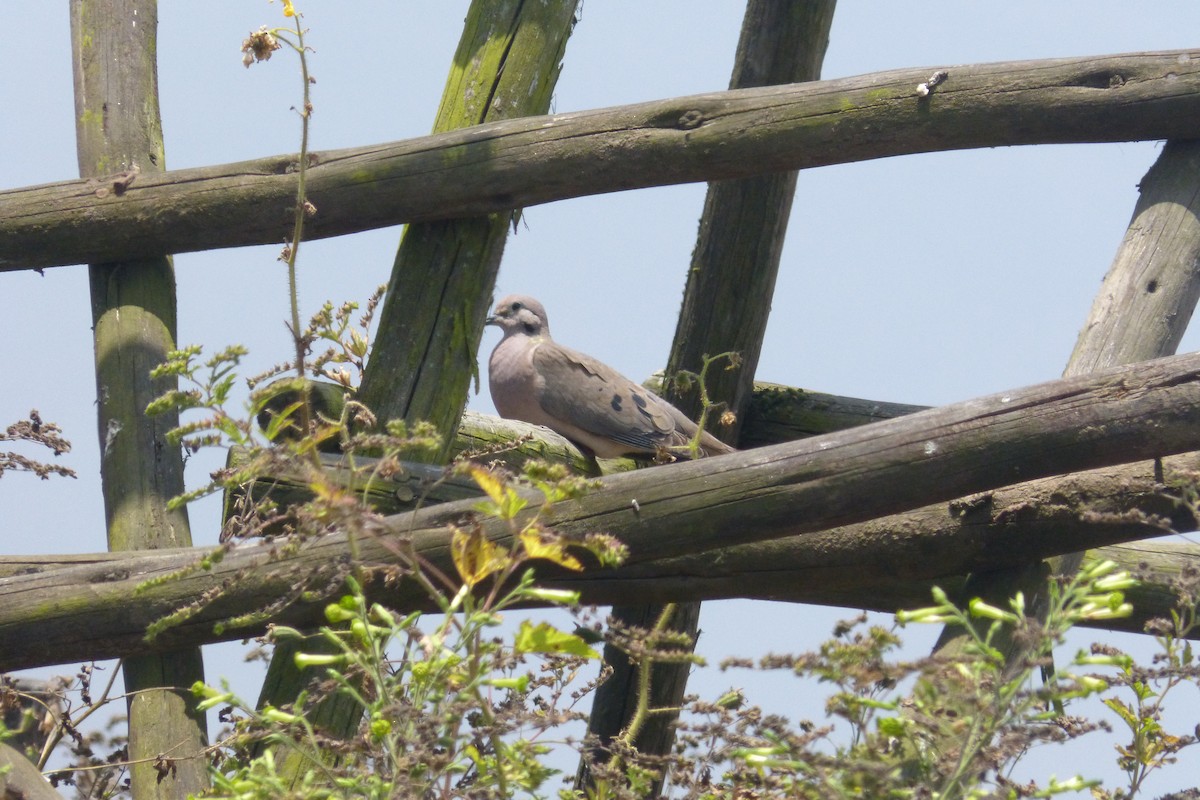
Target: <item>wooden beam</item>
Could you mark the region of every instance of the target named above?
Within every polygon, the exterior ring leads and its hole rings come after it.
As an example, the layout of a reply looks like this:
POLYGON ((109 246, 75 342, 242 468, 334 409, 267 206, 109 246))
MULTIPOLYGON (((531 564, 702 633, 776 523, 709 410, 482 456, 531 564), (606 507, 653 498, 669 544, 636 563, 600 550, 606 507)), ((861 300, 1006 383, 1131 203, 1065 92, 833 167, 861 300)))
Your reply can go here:
MULTIPOLYGON (((752 400, 754 378, 765 333, 798 174, 794 171, 709 183, 665 375, 676 376, 685 370, 699 374, 708 355, 737 352, 741 365, 729 371, 725 362, 706 372, 705 387, 710 398, 732 413, 733 424, 724 424, 720 412, 709 415, 705 427, 727 443, 736 444, 745 414, 752 400)), ((829 39, 836 0, 796 3, 791 0, 748 0, 728 88, 734 90, 818 80, 829 39)), ((604 746, 628 726, 639 701, 638 673, 651 666, 631 663, 630 656, 610 641, 603 652, 610 675, 595 691, 588 730, 604 746)), ((692 664, 684 660, 653 665, 648 689, 650 708, 680 709, 692 664)), ((674 744, 678 710, 649 715, 633 745, 644 756, 667 756, 674 744)), ((612 606, 611 619, 628 628, 652 629, 665 610, 663 605, 623 602, 612 606)), ((670 380, 663 397, 698 421, 703 410, 698 387, 670 380)), ((700 602, 676 603, 668 627, 686 635, 694 646, 699 634, 700 602)), ((586 792, 590 787, 587 760, 582 760, 575 789, 586 792)), ((657 776, 646 795, 653 797, 661 793, 664 776, 657 776)))
MULTIPOLYGON (((1041 477, 1200 450, 1200 354, 1191 354, 993 395, 831 435, 708 459, 647 469, 605 478, 598 490, 554 508, 551 524, 570 535, 606 530, 630 547, 626 571, 645 569, 650 562, 730 548, 789 537, 817 542, 810 534, 1041 477)), ((186 551, 0 578, 0 670, 59 662, 64 640, 72 643, 72 659, 98 658, 258 634, 263 626, 216 632, 213 623, 290 595, 299 584, 327 593, 329 572, 350 557, 345 535, 336 533, 306 541, 286 555, 274 543, 235 549, 217 564, 138 589, 141 583, 196 564, 196 556, 186 551), (150 643, 142 639, 148 624, 189 604, 196 613, 150 643)), ((393 564, 396 556, 380 540, 397 536, 444 570, 452 571, 446 525, 473 512, 469 499, 390 518, 357 542, 366 566, 393 564)), ((922 542, 911 579, 959 574, 975 567, 957 537, 922 542)), ((1038 538, 1030 551, 1004 550, 1028 561, 1096 543, 1038 538)), ((273 621, 300 626, 319 624, 322 600, 286 607, 273 621)), ((388 603, 412 607, 427 603, 408 581, 395 588, 372 587, 388 603)), ((512 529, 494 519, 481 521, 487 535, 504 544, 512 529)), ((872 539, 862 556, 888 559, 891 538, 872 539)), ((585 587, 588 601, 611 602, 615 596, 585 587)), ((601 583, 621 575, 595 569, 583 574, 601 583)), ((1128 539, 1145 536, 1145 527, 1125 530, 1128 539)), ((899 554, 892 550, 886 567, 893 575, 899 554)), ((1104 544, 1118 540, 1104 528, 1104 544)), ((529 514, 537 507, 537 496, 530 496, 529 514)))
MULTIPOLYGON (((144 258, 125 252, 89 265, 94 334, 102 482, 109 549, 118 550, 191 545, 187 509, 169 509, 168 500, 184 491, 182 451, 167 442, 167 432, 178 425, 178 414, 146 415, 149 402, 176 385, 175 378, 152 380, 149 373, 176 347, 176 306, 174 269, 167 252, 144 258)), ((70 7, 78 156, 81 175, 88 179, 119 170, 122 183, 161 172, 165 166, 156 72, 157 6, 153 0, 72 0, 70 7)), ((128 706, 128 756, 132 795, 140 798, 180 798, 203 791, 209 785, 206 716, 197 711, 188 687, 204 677, 202 654, 194 645, 170 652, 128 655, 122 667, 128 706)))
MULTIPOLYGON (((914 153, 1032 144, 1200 138, 1200 58, 1193 50, 907 69, 812 83, 711 93, 612 108, 503 121, 411 140, 313 154, 308 183, 310 197, 320 211, 305 230, 314 239, 406 223, 478 216, 574 197, 662 185, 727 179, 914 153), (916 91, 938 69, 949 76, 925 97, 916 91)), ((278 242, 285 236, 295 191, 294 155, 286 154, 245 162, 137 176, 132 183, 120 175, 0 191, 0 272, 278 242)))

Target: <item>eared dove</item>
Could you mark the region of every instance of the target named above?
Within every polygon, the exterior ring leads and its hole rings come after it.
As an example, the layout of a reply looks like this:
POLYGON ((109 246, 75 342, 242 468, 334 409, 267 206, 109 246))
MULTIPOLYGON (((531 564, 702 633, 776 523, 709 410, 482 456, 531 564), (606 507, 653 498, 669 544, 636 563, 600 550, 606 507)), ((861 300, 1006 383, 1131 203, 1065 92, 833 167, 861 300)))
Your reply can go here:
MULTIPOLYGON (((551 339, 546 312, 537 299, 512 294, 499 302, 486 324, 500 326, 504 336, 491 354, 489 387, 496 409, 502 417, 516 419, 551 428, 584 450, 602 458, 625 456, 656 457, 667 453, 679 457, 687 457, 686 446, 699 427, 668 402, 592 357, 558 344, 551 339)), ((705 431, 700 438, 700 451, 706 456, 733 452, 735 450, 705 431)))

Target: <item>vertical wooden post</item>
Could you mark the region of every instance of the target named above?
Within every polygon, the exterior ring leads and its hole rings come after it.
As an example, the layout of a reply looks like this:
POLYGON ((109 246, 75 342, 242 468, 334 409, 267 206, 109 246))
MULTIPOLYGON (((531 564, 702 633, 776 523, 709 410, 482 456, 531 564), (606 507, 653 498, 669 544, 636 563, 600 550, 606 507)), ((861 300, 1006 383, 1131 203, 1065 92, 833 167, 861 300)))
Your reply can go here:
MULTIPOLYGON (((430 421, 436 425, 443 439, 442 458, 446 459, 466 403, 470 379, 477 374, 477 351, 512 213, 408 226, 400 244, 373 349, 358 396, 381 420, 430 421)), ((494 120, 547 113, 564 52, 575 21, 579 0, 531 2, 524 0, 472 0, 433 129, 440 132, 494 120)), ((291 703, 300 691, 319 672, 296 669, 291 656, 300 647, 318 653, 325 644, 320 636, 277 645, 258 704, 291 703)), ((351 735, 361 720, 358 705, 330 696, 309 717, 334 735, 351 735)), ((290 753, 287 770, 299 770, 301 766, 290 753)))
MULTIPOLYGON (((520 210, 487 217, 408 225, 399 247, 385 303, 381 309, 379 331, 359 396, 382 419, 426 420, 435 424, 443 437, 445 459, 464 408, 472 376, 477 378, 477 352, 507 233, 520 210)), ((435 133, 492 121, 547 113, 567 42, 574 25, 579 1, 476 0, 471 5, 434 125, 435 133)))
MULTIPOLYGON (((735 350, 743 360, 737 371, 711 370, 706 383, 710 397, 727 402, 739 421, 724 427, 714 425, 714 432, 727 441, 735 442, 741 419, 748 406, 771 303, 798 173, 794 172, 710 184, 665 379, 666 397, 696 419, 700 410, 698 391, 682 392, 670 379, 682 369, 699 372, 705 356, 735 350)), ((796 3, 785 0, 749 0, 744 18, 730 86, 731 90, 819 79, 836 0, 796 3)), ((615 672, 596 694, 588 730, 605 743, 626 726, 636 704, 636 675, 626 656, 609 646, 604 657, 615 672)), ((683 698, 690 664, 659 664, 652 672, 650 707, 677 709, 683 698)), ((666 756, 671 750, 677 713, 653 715, 634 744, 640 753, 666 756)), ((614 606, 613 617, 630 626, 650 627, 659 616, 663 606, 614 606)), ((680 603, 677 607, 670 627, 697 637, 700 603, 680 603)), ((581 788, 590 780, 582 767, 576 787, 581 788)))
MULTIPOLYGON (((167 511, 166 501, 184 490, 182 453, 167 443, 164 434, 178 423, 172 414, 149 418, 143 412, 150 401, 175 383, 150 380, 149 373, 176 344, 175 278, 169 256, 152 259, 89 266, 93 312, 102 478, 110 550, 190 546, 191 540, 186 510, 167 511)), ((157 12, 155 0, 71 0, 71 14, 78 156, 81 176, 96 178, 96 195, 120 194, 136 175, 165 169, 155 63, 157 12)), ((179 798, 206 788, 208 762, 201 752, 208 742, 203 715, 196 713, 187 687, 204 676, 198 647, 169 654, 125 659, 124 674, 129 699, 129 752, 133 793, 136 798, 179 798)))

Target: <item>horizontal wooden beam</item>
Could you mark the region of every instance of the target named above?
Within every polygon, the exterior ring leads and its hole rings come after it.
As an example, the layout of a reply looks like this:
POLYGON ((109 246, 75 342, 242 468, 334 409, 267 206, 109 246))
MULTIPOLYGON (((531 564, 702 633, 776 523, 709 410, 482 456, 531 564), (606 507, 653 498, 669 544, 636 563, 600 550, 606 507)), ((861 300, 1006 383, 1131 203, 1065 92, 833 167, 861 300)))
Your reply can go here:
MULTIPOLYGON (((1043 477, 1200 450, 1200 354, 1188 354, 1007 392, 801 441, 612 476, 578 500, 555 505, 550 524, 567 533, 609 532, 631 549, 625 570, 632 576, 656 560, 684 558, 708 551, 716 564, 722 550, 793 537, 797 546, 826 545, 812 534, 1043 477)), ((294 595, 298 587, 310 587, 317 599, 292 604, 273 616, 273 621, 302 626, 319 624, 324 597, 338 589, 337 571, 347 565, 351 551, 345 534, 331 533, 285 549, 271 543, 234 549, 217 563, 138 589, 143 583, 197 563, 198 552, 150 553, 127 559, 78 566, 0 578, 0 671, 58 662, 69 640, 73 659, 97 658, 258 634, 266 621, 239 629, 214 630, 216 622, 294 595), (142 638, 149 623, 188 605, 195 614, 148 644, 142 638)), ((391 543, 403 542, 439 568, 452 573, 447 526, 473 513, 474 500, 463 500, 389 518, 356 537, 356 549, 366 566, 395 564, 391 543)), ((906 577, 916 581, 960 574, 979 567, 978 551, 953 535, 917 540, 921 559, 906 558, 906 577)), ((868 538, 861 564, 882 562, 892 574, 912 542, 887 536, 868 538)), ((372 588, 377 596, 403 608, 429 605, 411 580, 372 588)), ((609 602, 614 599, 588 584, 622 586, 619 574, 595 568, 578 585, 590 602, 609 602)), ((1037 553, 1017 553, 1021 559, 1077 550, 1096 543, 1062 535, 1056 543, 1037 542, 1037 553)), ((498 519, 483 519, 483 531, 499 543, 511 542, 512 528, 498 519)), ((1109 527, 1100 530, 1105 542, 1145 536, 1145 526, 1132 524, 1120 538, 1109 527)), ((991 542, 991 552, 1004 552, 1005 544, 991 542)), ((537 508, 538 497, 530 495, 529 514, 537 508)), ((812 569, 815 582, 825 571, 812 569)))
MULTIPOLYGON (((1200 138, 1200 51, 1163 52, 896 70, 834 80, 704 94, 603 109, 511 120, 388 144, 314 153, 306 184, 317 214, 305 224, 307 236, 321 238, 405 223, 475 216, 575 197, 662 185, 726 179, 914 153, 1012 145, 1200 138), (931 92, 918 92, 936 70, 947 75, 931 92)), ((228 247, 282 242, 290 229, 295 192, 295 155, 287 154, 238 163, 151 174, 131 171, 99 180, 74 181, 0 191, 0 271, 139 258, 228 247)))

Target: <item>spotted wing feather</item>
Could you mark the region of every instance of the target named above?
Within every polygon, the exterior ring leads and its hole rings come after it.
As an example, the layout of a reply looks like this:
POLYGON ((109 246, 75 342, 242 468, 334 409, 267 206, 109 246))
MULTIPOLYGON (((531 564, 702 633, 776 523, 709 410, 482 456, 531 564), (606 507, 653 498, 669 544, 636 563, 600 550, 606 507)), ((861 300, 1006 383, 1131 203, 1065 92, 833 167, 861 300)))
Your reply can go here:
POLYGON ((687 435, 679 433, 673 411, 661 398, 593 358, 548 340, 538 346, 533 357, 533 365, 541 377, 538 400, 544 411, 552 416, 566 421, 594 435, 627 445, 631 452, 653 453, 660 447, 676 446, 686 441, 687 435))

